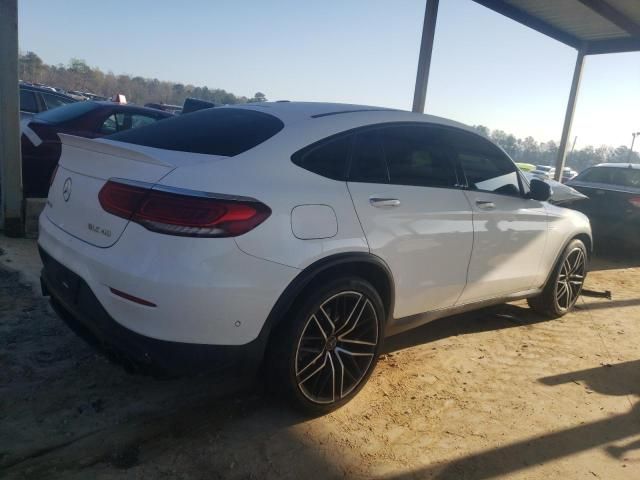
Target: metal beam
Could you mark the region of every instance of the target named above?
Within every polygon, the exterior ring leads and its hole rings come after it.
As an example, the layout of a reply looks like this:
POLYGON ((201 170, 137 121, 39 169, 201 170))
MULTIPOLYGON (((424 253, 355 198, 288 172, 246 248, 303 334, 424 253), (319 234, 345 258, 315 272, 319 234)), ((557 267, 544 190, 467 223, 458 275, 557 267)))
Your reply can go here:
POLYGON ((420 50, 416 78, 412 112, 424 113, 426 97, 430 68, 433 47, 439 0, 427 0, 426 3, 420 50))
POLYGON ((581 3, 593 11, 629 34, 636 37, 640 37, 640 25, 636 23, 627 16, 615 8, 604 0, 577 0, 581 3))
POLYGON ((486 7, 498 13, 537 31, 558 41, 578 49, 582 48, 582 41, 576 37, 549 24, 501 0, 472 0, 477 3, 486 7))
POLYGON ((603 54, 616 53, 640 51, 640 38, 625 38, 621 39, 617 39, 592 41, 587 44, 584 50, 586 55, 603 54))
POLYGON ((575 108, 584 62, 584 51, 578 51, 567 107, 565 117, 562 134, 556 164, 556 168, 554 177, 557 181, 561 180, 562 173, 565 163, 568 139, 570 134, 575 108))
POLYGON ((1 195, 0 202, 3 215, 3 228, 6 235, 13 236, 22 236, 24 228, 22 183, 21 166, 20 135, 18 69, 18 43, 17 0, 0 0, 0 159, 1 195))

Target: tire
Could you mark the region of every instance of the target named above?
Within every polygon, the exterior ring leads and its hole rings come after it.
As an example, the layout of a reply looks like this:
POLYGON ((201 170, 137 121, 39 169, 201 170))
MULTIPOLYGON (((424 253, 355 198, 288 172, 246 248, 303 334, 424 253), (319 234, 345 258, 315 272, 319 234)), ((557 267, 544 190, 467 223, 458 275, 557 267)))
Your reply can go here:
POLYGON ((580 295, 588 269, 588 257, 587 250, 583 242, 578 239, 574 239, 566 247, 555 266, 541 294, 528 300, 529 306, 536 312, 552 318, 558 318, 571 311, 580 295))
POLYGON ((385 308, 379 294, 370 283, 356 276, 345 276, 323 284, 316 284, 305 290, 282 323, 272 334, 267 357, 268 385, 282 395, 297 409, 308 415, 315 416, 325 414, 342 406, 351 400, 366 383, 376 364, 383 341, 382 335, 385 318, 385 308))

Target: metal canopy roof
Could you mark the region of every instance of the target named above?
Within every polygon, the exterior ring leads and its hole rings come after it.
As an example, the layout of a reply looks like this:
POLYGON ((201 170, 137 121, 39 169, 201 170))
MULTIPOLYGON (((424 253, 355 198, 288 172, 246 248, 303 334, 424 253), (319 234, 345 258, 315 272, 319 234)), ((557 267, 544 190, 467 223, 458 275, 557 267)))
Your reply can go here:
POLYGON ((640 0, 555 0, 551 1, 529 0, 475 0, 473 1, 581 51, 586 55, 636 51, 640 51, 640 0))

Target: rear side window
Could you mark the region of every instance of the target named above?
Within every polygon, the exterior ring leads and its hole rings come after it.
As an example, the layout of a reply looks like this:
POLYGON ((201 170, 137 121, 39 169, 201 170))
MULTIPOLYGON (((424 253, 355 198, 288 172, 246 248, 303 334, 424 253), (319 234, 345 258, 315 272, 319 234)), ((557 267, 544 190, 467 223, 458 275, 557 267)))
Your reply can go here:
POLYGON ((640 188, 640 169, 612 167, 595 167, 587 170, 576 177, 573 181, 580 181, 598 183, 608 184, 627 187, 640 188))
POLYGON ((380 130, 368 130, 360 133, 356 135, 349 176, 349 181, 367 183, 389 183, 389 174, 380 136, 380 130))
POLYGON ((390 181, 393 184, 432 187, 454 187, 457 183, 456 173, 452 160, 452 151, 442 140, 442 130, 435 127, 423 126, 400 126, 385 128, 382 132, 383 145, 388 165, 390 181))
POLYGON ((456 150, 459 162, 464 172, 468 187, 472 190, 477 190, 507 195, 520 196, 522 192, 516 166, 500 149, 488 141, 474 134, 457 130, 451 130, 447 132, 448 141, 456 150))
POLYGON ((114 134, 106 137, 111 140, 168 150, 224 156, 235 156, 251 149, 267 140, 283 129, 284 125, 278 118, 268 114, 247 109, 229 108, 210 108, 171 118, 146 126, 114 134))
POLYGON ((27 112, 35 113, 38 111, 38 107, 34 92, 29 91, 20 89, 20 110, 27 112))
POLYGON ((75 103, 74 99, 68 99, 68 98, 57 95, 45 93, 42 93, 42 96, 48 109, 51 109, 71 103, 75 103))
POLYGON ((294 154, 292 158, 293 163, 305 169, 317 174, 331 179, 344 181, 346 176, 346 169, 347 161, 352 140, 352 136, 348 135, 338 138, 329 140, 318 145, 294 154))

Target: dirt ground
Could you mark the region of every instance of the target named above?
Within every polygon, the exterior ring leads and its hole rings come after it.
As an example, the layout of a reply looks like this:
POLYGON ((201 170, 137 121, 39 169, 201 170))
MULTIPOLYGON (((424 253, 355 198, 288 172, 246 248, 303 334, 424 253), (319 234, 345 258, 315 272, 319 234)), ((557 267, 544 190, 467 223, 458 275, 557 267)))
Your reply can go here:
POLYGON ((203 378, 163 381, 128 374, 96 354, 60 322, 34 287, 38 266, 33 241, 11 241, 0 236, 0 478, 134 479, 266 479, 330 478, 445 479, 640 479, 640 268, 619 268, 626 263, 598 260, 588 278, 588 288, 613 291, 613 301, 582 297, 575 312, 554 322, 534 314, 522 302, 437 321, 387 341, 386 350, 369 383, 355 400, 335 413, 309 421, 263 395, 259 386, 245 387, 232 382, 203 378))

